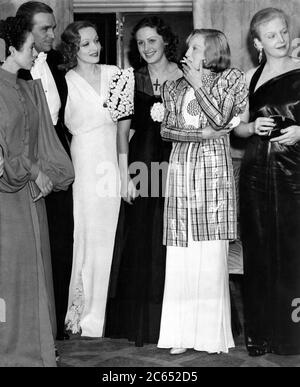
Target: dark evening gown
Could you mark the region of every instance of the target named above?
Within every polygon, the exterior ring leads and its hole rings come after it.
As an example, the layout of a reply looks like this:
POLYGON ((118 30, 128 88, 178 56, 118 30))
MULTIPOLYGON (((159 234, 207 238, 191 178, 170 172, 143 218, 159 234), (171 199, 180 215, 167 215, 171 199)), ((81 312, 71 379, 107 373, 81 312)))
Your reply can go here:
MULTIPOLYGON (((241 172, 241 217, 245 264, 245 317, 246 339, 249 351, 254 345, 265 351, 283 355, 293 355, 300 354, 300 325, 294 317, 296 310, 296 301, 300 296, 300 154, 300 141, 292 146, 288 146, 270 142, 268 137, 262 137, 255 135, 249 140, 241 172)), ((294 70, 274 78, 254 91, 263 70, 262 65, 253 76, 250 87, 250 122, 261 116, 280 115, 286 117, 286 127, 294 123, 300 126, 300 70, 294 70)))
POLYGON ((154 122, 150 116, 150 110, 154 103, 161 102, 161 98, 154 95, 151 80, 146 66, 135 73, 135 112, 134 123, 135 133, 130 143, 129 156, 129 163, 140 162, 147 166, 148 173, 148 193, 152 189, 160 191, 159 197, 138 197, 132 206, 122 201, 115 243, 108 299, 105 336, 113 338, 126 338, 134 342, 136 346, 141 346, 145 343, 158 343, 165 274, 165 262, 166 250, 162 243, 164 200, 162 193, 164 189, 164 174, 161 175, 159 180, 153 179, 151 188, 151 163, 157 163, 168 162, 171 149, 171 143, 163 142, 160 135, 160 123, 154 122))

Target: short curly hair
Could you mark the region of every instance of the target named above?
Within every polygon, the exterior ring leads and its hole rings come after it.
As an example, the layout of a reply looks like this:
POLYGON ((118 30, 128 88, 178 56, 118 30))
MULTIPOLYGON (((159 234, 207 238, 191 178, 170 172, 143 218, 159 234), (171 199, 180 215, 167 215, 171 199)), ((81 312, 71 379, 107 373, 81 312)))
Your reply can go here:
POLYGON ((9 48, 14 47, 17 51, 21 50, 27 38, 31 31, 30 25, 27 22, 27 21, 20 17, 9 17, 5 20, 0 21, 0 39, 3 39, 5 43, 5 51, 6 57, 10 56, 9 48))
MULTIPOLYGON (((152 28, 156 30, 158 34, 162 37, 166 45, 165 53, 168 60, 172 62, 177 62, 178 59, 177 56, 178 37, 172 31, 170 26, 165 23, 164 20, 156 16, 149 16, 151 17, 146 17, 139 21, 132 31, 131 51, 130 60, 132 62, 136 61, 136 57, 139 57, 138 51, 136 43, 136 35, 139 30, 146 27, 152 28)), ((142 60, 138 65, 146 65, 145 61, 142 60)))
POLYGON ((78 62, 77 57, 78 52, 80 48, 81 37, 79 31, 85 28, 91 27, 97 31, 97 27, 92 23, 88 21, 76 21, 78 22, 71 23, 65 30, 61 36, 61 42, 58 49, 62 52, 64 64, 61 66, 67 71, 77 66, 78 62))

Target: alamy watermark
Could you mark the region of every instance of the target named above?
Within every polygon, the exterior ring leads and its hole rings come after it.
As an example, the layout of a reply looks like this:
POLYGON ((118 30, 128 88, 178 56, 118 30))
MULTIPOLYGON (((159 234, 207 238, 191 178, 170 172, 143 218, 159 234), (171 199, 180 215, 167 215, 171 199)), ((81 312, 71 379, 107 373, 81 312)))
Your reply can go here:
MULTIPOLYGON (((191 206, 198 203, 201 192, 204 188, 205 174, 204 168, 200 168, 197 163, 188 161, 182 162, 154 162, 146 163, 137 161, 130 164, 128 168, 128 172, 136 189, 136 197, 149 198, 167 197, 181 200, 185 200, 188 193, 191 206), (197 179, 195 179, 194 172, 196 168, 197 179), (190 182, 187 190, 187 178, 190 182), (168 183, 168 178, 171 178, 171 184, 168 183)), ((118 166, 112 162, 100 162, 96 169, 97 180, 95 184, 96 195, 100 198, 117 198, 120 194, 121 180, 118 166)), ((216 161, 213 161, 209 167, 211 173, 210 180, 213 180, 210 185, 216 192, 226 193, 225 198, 234 190, 233 173, 228 175, 226 179, 220 171, 216 161)), ((222 209, 225 204, 223 196, 219 194, 218 210, 222 209)))
POLYGON ((297 298, 293 300, 292 304, 292 308, 294 309, 292 313, 292 321, 297 324, 300 323, 300 298, 297 298))
POLYGON ((6 305, 5 300, 4 300, 0 298, 0 323, 5 323, 6 321, 6 305))

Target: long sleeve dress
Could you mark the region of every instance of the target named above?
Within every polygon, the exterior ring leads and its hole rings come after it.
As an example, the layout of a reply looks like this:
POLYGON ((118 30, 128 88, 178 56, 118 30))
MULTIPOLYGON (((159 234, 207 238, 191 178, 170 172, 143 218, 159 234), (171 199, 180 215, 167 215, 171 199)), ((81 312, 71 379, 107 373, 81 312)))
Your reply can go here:
POLYGON ((5 164, 4 173, 0 180, 0 300, 1 308, 0 331, 0 366, 6 367, 31 366, 55 366, 54 338, 56 329, 51 262, 47 220, 44 199, 34 203, 33 198, 38 191, 35 181, 40 170, 46 173, 52 181, 55 190, 66 190, 74 178, 73 166, 61 145, 54 130, 44 93, 40 81, 27 82, 17 79, 17 75, 8 72, 0 68, 0 144, 3 150, 5 164))
POLYGON ((214 352, 227 352, 234 344, 231 330, 229 284, 227 264, 229 242, 237 237, 237 229, 235 187, 230 149, 229 135, 214 140, 203 140, 202 129, 209 125, 218 130, 226 126, 233 116, 242 112, 246 107, 247 89, 243 74, 238 69, 229 69, 220 74, 211 75, 205 82, 203 87, 196 91, 183 78, 175 82, 169 82, 164 85, 163 98, 166 109, 165 119, 162 125, 162 138, 173 141, 173 147, 170 158, 165 205, 164 226, 164 242, 167 246, 166 278, 160 335, 158 346, 162 348, 191 348, 199 351, 214 352))

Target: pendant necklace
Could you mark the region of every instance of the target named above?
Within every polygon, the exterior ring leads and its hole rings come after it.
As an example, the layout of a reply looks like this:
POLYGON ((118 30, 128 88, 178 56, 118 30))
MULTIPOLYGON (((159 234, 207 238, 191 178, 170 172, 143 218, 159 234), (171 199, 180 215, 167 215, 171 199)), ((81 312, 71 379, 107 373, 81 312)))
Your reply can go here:
POLYGON ((159 89, 161 85, 159 82, 158 78, 156 78, 156 82, 154 83, 153 84, 154 88, 155 86, 155 91, 156 93, 159 89))

